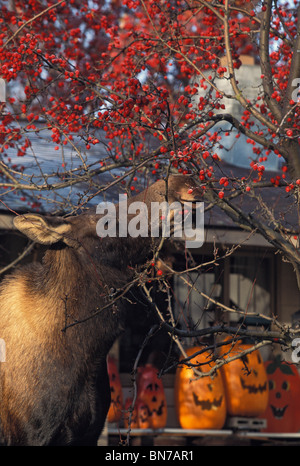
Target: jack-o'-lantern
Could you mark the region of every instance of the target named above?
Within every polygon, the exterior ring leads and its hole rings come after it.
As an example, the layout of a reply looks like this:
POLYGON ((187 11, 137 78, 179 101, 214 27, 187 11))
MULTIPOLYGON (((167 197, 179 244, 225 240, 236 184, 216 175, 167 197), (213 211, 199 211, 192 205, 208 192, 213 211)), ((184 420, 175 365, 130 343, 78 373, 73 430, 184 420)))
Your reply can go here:
POLYGON ((122 387, 119 374, 116 363, 115 359, 109 355, 107 359, 107 366, 109 378, 111 397, 111 402, 109 410, 107 416, 107 421, 111 423, 119 421, 122 415, 123 396, 122 391, 122 387))
MULTIPOLYGON (((224 425, 226 417, 226 404, 225 395, 222 377, 218 370, 213 377, 207 376, 198 378, 193 368, 184 366, 177 369, 175 379, 175 406, 178 420, 182 428, 187 429, 221 429, 224 425)), ((199 364, 195 369, 200 372, 208 372, 214 365, 213 361, 209 363, 212 355, 208 352, 204 352, 194 357, 189 361, 194 365, 199 364)), ((186 350, 187 355, 191 356, 202 348, 194 347, 186 350)))
POLYGON ((161 378, 158 377, 158 370, 150 364, 146 364, 145 366, 138 368, 137 391, 137 406, 139 427, 148 428, 156 429, 165 427, 167 419, 167 404, 163 384, 161 378))
POLYGON ((252 352, 244 353, 253 346, 250 344, 243 344, 239 341, 232 345, 231 343, 221 347, 221 353, 225 359, 241 354, 241 357, 230 362, 222 366, 221 371, 224 382, 226 397, 228 415, 235 416, 256 417, 261 415, 266 409, 268 402, 268 382, 265 367, 259 349, 252 352))
POLYGON ((300 429, 300 413, 299 409, 300 389, 300 377, 295 365, 283 361, 280 354, 274 360, 270 360, 265 363, 266 370, 269 383, 269 400, 267 408, 262 417, 267 420, 267 426, 264 430, 268 432, 280 432, 284 433, 291 432, 298 432, 300 429))

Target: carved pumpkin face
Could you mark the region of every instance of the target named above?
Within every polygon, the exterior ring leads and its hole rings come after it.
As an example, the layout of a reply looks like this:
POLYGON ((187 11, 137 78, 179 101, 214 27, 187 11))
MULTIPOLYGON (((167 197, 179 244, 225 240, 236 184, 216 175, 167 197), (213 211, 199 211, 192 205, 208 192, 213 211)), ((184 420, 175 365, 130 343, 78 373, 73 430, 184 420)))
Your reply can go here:
POLYGON ((162 380, 158 376, 158 370, 153 366, 147 363, 145 366, 138 369, 137 392, 138 393, 137 400, 138 404, 137 405, 138 412, 140 412, 142 421, 141 421, 145 428, 146 419, 148 419, 147 423, 147 427, 155 429, 165 427, 167 419, 167 404, 162 380))
POLYGON ((111 395, 111 402, 107 417, 108 422, 115 422, 119 421, 122 415, 123 396, 122 392, 122 388, 119 374, 115 360, 112 356, 108 356, 107 361, 107 366, 109 378, 111 395))
POLYGON ((269 383, 269 400, 267 409, 263 416, 267 422, 266 432, 298 432, 300 429, 300 415, 299 411, 300 387, 300 377, 295 365, 283 362, 279 354, 274 360, 267 361, 265 365, 269 383))
MULTIPOLYGON (((268 382, 264 364, 261 356, 259 350, 250 353, 240 356, 242 357, 222 366, 221 370, 225 387, 228 414, 232 416, 248 416, 253 417, 258 416, 263 413, 266 409, 268 401, 268 382)), ((251 348, 251 345, 238 342, 231 348, 231 344, 227 346, 222 346, 221 353, 226 358, 242 354, 242 352, 251 348)))
MULTIPOLYGON (((222 377, 218 371, 212 379, 210 376, 202 377, 197 379, 193 369, 185 366, 177 369, 175 380, 175 404, 178 420, 182 428, 189 429, 221 429, 224 425, 226 417, 226 406, 225 395, 222 377)), ((191 364, 201 364, 196 370, 205 373, 213 367, 213 363, 207 364, 206 362, 211 359, 210 353, 206 352, 191 359, 191 364)), ((187 355, 190 356, 201 349, 199 346, 186 350, 187 355)))

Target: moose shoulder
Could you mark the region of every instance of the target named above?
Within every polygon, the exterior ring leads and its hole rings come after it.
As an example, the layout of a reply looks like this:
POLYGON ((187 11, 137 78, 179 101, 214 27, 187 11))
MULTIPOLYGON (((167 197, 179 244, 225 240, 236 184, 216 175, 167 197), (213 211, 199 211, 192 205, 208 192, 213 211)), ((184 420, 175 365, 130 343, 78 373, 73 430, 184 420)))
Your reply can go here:
MULTIPOLYGON (((14 223, 19 230, 34 241, 48 246, 42 263, 34 263, 18 268, 14 273, 3 280, 0 289, 0 336, 6 343, 6 360, 0 364, 0 440, 5 445, 95 445, 103 427, 110 403, 110 393, 106 362, 107 353, 122 329, 124 313, 120 300, 111 304, 110 288, 121 289, 133 279, 134 266, 146 260, 151 250, 151 238, 131 237, 99 238, 96 231, 99 214, 89 213, 67 218, 52 217, 30 214, 16 217, 14 223)), ((191 179, 179 175, 169 177, 167 189, 165 181, 160 180, 128 202, 143 201, 148 205, 155 201, 163 201, 167 192, 168 202, 196 200, 196 186, 191 179)))

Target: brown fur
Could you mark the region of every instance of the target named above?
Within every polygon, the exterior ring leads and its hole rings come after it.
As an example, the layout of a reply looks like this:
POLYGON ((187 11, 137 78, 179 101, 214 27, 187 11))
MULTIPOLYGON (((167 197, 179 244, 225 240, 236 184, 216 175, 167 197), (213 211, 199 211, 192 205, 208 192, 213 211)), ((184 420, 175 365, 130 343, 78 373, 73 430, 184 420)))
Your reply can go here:
MULTIPOLYGON (((120 289, 133 278, 133 267, 145 260, 151 249, 151 238, 99 238, 96 233, 96 223, 100 216, 91 213, 65 219, 54 217, 44 217, 32 214, 16 218, 15 225, 25 234, 36 241, 48 245, 42 264, 36 263, 21 267, 2 281, 0 289, 0 337, 6 342, 6 362, 0 363, 0 438, 5 445, 95 445, 103 426, 110 402, 110 393, 106 365, 106 356, 113 342, 122 330, 124 315, 122 304, 107 306, 112 298, 108 295, 111 288, 120 289), (95 312, 94 317, 76 325, 72 325, 89 317, 95 312)), ((171 199, 195 199, 195 195, 187 194, 192 181, 180 176, 170 178, 168 191, 171 199)), ((165 193, 165 183, 160 180, 131 201, 142 200, 148 203, 152 201, 162 201, 165 193)))

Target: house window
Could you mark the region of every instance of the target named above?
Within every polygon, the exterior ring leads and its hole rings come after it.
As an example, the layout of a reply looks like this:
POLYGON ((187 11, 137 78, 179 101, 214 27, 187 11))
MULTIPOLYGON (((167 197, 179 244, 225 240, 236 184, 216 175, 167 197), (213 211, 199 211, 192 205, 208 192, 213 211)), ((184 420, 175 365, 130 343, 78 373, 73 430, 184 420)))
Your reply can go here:
POLYGON ((243 315, 253 313, 269 316, 272 308, 272 284, 273 258, 254 254, 237 254, 226 258, 205 270, 201 270, 174 277, 174 307, 176 319, 178 319, 183 328, 196 328, 200 329, 209 327, 219 320, 233 323, 239 320, 243 315), (231 309, 240 312, 226 312, 222 307, 217 305, 216 302, 223 304, 231 309))
POLYGON ((269 316, 271 308, 271 281, 272 275, 271 258, 262 258, 254 255, 240 256, 239 255, 230 257, 229 293, 229 305, 246 313, 257 313, 269 316))
POLYGON ((174 276, 174 308, 176 319, 180 321, 183 328, 205 328, 209 326, 214 319, 214 312, 211 312, 213 307, 209 298, 217 298, 221 288, 215 282, 215 273, 211 270, 210 272, 202 273, 193 272, 179 276, 174 276))

